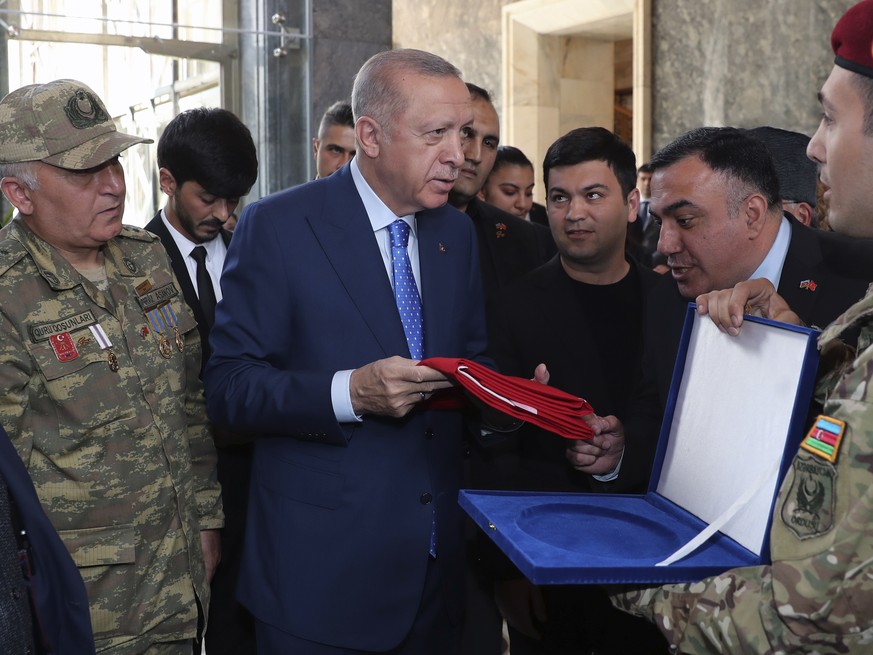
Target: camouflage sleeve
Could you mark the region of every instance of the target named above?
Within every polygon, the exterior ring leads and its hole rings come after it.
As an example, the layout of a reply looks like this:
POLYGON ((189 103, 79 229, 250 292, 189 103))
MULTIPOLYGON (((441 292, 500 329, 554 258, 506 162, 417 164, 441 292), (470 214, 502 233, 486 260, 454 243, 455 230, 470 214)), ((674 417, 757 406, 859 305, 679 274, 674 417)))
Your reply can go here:
POLYGON ((691 654, 720 653, 770 652, 767 646, 769 640, 764 618, 768 612, 766 605, 773 606, 770 596, 771 576, 770 567, 753 567, 730 571, 722 575, 696 583, 667 585, 661 587, 639 588, 617 591, 612 594, 612 601, 617 607, 653 621, 665 636, 674 651, 691 654))
POLYGON ((26 346, 22 341, 18 332, 5 314, 0 313, 0 334, 4 335, 0 343, 0 388, 3 392, 0 396, 0 421, 25 463, 29 460, 32 446, 32 438, 26 436, 23 427, 24 416, 28 401, 28 386, 33 370, 26 346))
POLYGON ((206 414, 206 407, 203 386, 199 376, 201 351, 199 334, 196 329, 186 334, 186 386, 185 408, 188 430, 188 436, 195 492, 201 529, 217 529, 223 527, 224 521, 221 500, 220 487, 217 477, 217 456, 211 427, 206 414))
POLYGON ((847 424, 834 464, 802 448, 795 456, 777 501, 771 532, 772 565, 737 569, 694 583, 614 592, 612 601, 621 608, 649 618, 664 632, 674 649, 686 654, 812 652, 822 655, 856 652, 873 652, 873 470, 873 405, 865 395, 873 392, 868 383, 873 375, 873 348, 868 348, 838 383, 825 408, 826 414, 847 424))

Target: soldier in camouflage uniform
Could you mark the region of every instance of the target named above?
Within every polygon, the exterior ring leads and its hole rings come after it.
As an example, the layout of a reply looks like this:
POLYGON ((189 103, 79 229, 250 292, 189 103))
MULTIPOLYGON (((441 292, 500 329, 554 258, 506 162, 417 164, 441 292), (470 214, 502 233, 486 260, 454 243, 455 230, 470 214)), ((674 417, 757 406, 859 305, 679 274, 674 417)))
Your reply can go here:
POLYGON ((157 238, 143 230, 122 225, 125 185, 118 154, 132 145, 148 140, 119 133, 101 101, 88 87, 71 79, 29 86, 10 93, 0 103, 0 188, 20 214, 0 232, 0 418, 29 471, 41 502, 85 579, 98 653, 190 653, 198 627, 198 607, 208 607, 208 578, 218 559, 218 529, 223 525, 215 457, 200 380, 200 345, 196 323, 181 294, 166 253, 157 238))
MULTIPOLYGON (((736 569, 700 582, 629 591, 613 596, 615 604, 653 620, 677 651, 684 653, 819 653, 873 654, 873 383, 873 294, 872 290, 826 329, 819 340, 825 372, 817 391, 825 407, 796 454, 776 502, 771 532, 771 565, 736 569), (856 353, 838 357, 847 351, 838 338, 852 329, 860 330, 856 353)), ((834 230, 855 236, 873 236, 873 181, 870 177, 873 144, 873 0, 865 0, 847 11, 831 35, 836 64, 822 90, 823 119, 808 148, 808 155, 820 165, 822 180, 830 186, 830 223, 834 230)), ((698 298, 699 311, 708 312, 723 330, 738 334, 744 309, 775 319, 799 321, 768 282, 757 280, 698 298)))

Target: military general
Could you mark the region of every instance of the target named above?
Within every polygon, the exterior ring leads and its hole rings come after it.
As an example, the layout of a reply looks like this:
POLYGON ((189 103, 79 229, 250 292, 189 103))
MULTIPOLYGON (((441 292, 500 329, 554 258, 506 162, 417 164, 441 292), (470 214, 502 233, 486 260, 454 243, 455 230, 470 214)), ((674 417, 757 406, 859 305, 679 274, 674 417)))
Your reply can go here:
POLYGON ((131 146, 148 140, 118 132, 102 101, 87 86, 72 79, 16 89, 0 102, 0 189, 19 213, 0 233, 0 418, 28 470, 45 511, 73 557, 86 584, 97 651, 117 655, 138 653, 189 654, 208 605, 208 578, 219 556, 217 532, 223 521, 215 466, 216 460, 200 380, 200 344, 195 319, 187 307, 165 251, 155 236, 122 224, 126 185, 118 154, 131 146))

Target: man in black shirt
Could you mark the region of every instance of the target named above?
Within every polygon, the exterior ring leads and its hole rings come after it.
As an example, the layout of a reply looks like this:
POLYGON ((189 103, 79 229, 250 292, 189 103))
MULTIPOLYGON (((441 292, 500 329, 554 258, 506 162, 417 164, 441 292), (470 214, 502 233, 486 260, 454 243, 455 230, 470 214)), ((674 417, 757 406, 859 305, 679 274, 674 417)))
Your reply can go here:
MULTIPOLYGON (((627 227, 637 219, 639 201, 634 154, 629 147, 604 128, 578 128, 559 138, 548 150, 544 162, 548 218, 559 255, 511 285, 498 296, 490 332, 491 354, 503 373, 527 377, 538 364, 547 365, 551 385, 587 399, 597 411, 623 416, 640 366, 644 299, 660 277, 625 254, 627 227)), ((517 575, 497 584, 498 600, 509 625, 512 655, 576 653, 581 641, 598 653, 666 653, 666 643, 650 626, 615 611, 600 587, 535 587, 517 575), (529 607, 542 606, 546 614, 533 618, 529 607)), ((558 436, 528 424, 515 433, 479 476, 479 487, 582 492, 598 490, 602 482, 595 476, 574 470, 564 457, 565 441, 558 436)))

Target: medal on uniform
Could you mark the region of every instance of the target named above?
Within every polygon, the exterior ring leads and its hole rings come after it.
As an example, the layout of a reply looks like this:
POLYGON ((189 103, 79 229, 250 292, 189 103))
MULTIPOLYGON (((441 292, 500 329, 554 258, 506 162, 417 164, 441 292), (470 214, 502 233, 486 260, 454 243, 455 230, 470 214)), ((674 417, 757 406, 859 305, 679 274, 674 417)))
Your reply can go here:
POLYGON ((153 328, 159 334, 159 341, 158 345, 160 354, 165 358, 170 358, 172 355, 172 348, 165 332, 173 329, 176 346, 180 353, 184 351, 184 342, 177 328, 177 318, 172 308, 168 302, 164 304, 146 312, 146 314, 153 328))
POLYGON ((107 353, 107 358, 109 367, 112 372, 117 372, 119 369, 119 363, 117 357, 111 348, 112 344, 110 340, 101 325, 99 324, 89 326, 89 328, 95 340, 101 348, 103 350, 107 353))

